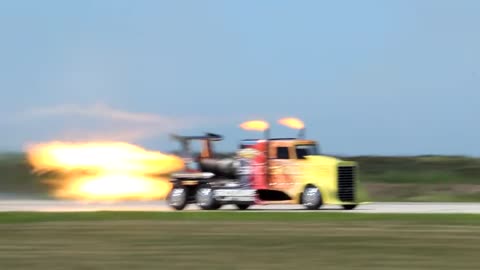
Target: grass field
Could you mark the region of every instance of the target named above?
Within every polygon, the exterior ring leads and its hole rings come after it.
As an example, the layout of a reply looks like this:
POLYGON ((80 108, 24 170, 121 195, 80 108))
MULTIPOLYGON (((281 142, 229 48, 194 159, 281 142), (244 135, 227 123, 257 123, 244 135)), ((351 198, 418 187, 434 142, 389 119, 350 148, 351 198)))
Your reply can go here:
POLYGON ((466 202, 476 202, 480 201, 480 159, 471 157, 453 156, 427 156, 405 157, 378 157, 361 156, 359 157, 345 157, 345 159, 349 159, 357 161, 360 166, 360 179, 362 180, 364 189, 369 193, 371 199, 377 201, 416 201, 451 202, 455 201, 466 202))
MULTIPOLYGON (((449 156, 388 157, 368 156, 357 156, 355 157, 339 157, 348 160, 353 160, 359 163, 360 169, 360 176, 366 199, 372 201, 442 201, 446 202, 461 201, 480 201, 480 158, 449 156)), ((0 193, 18 196, 37 197, 48 197, 48 187, 41 182, 43 178, 33 175, 24 155, 20 153, 14 153, 0 155, 0 193)))
POLYGON ((193 213, 104 212, 100 213, 0 213, 0 269, 90 269, 263 269, 461 269, 480 269, 480 245, 480 215, 451 215, 443 214, 431 215, 397 214, 293 213, 233 213, 211 212, 193 213))

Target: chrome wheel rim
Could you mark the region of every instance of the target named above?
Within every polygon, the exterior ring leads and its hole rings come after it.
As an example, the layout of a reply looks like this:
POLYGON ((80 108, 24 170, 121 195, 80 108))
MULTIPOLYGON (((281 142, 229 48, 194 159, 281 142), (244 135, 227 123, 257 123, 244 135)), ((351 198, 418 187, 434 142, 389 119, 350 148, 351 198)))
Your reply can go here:
POLYGON ((303 194, 303 204, 307 206, 312 206, 318 203, 320 199, 319 192, 318 188, 310 187, 308 188, 307 188, 303 194))
POLYGON ((185 201, 186 195, 185 189, 181 188, 174 188, 171 193, 169 201, 171 206, 178 206, 182 205, 185 201))
POLYGON ((198 204, 202 206, 205 206, 210 204, 211 200, 212 189, 208 188, 202 188, 198 190, 196 198, 198 204))

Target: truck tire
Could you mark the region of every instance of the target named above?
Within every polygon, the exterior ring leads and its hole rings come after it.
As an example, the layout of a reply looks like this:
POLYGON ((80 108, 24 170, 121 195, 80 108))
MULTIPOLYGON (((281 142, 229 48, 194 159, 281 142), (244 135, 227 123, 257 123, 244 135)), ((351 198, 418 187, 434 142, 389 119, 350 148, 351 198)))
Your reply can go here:
POLYGON ((196 197, 196 203, 201 209, 206 210, 216 210, 220 208, 221 204, 215 199, 213 189, 208 184, 204 184, 204 185, 199 186, 196 192, 195 199, 196 197))
POLYGON ((345 205, 342 205, 343 209, 346 210, 352 210, 356 208, 358 206, 355 204, 349 204, 345 205))
POLYGON ((250 204, 236 204, 236 207, 240 210, 247 210, 250 206, 250 204))
POLYGON ((182 210, 186 207, 187 203, 187 191, 186 187, 179 185, 175 186, 174 186, 170 192, 167 197, 167 202, 169 206, 177 210, 182 210))
POLYGON ((322 206, 323 202, 322 196, 320 191, 316 186, 312 185, 307 185, 302 193, 301 202, 305 208, 306 207, 309 210, 316 210, 320 208, 322 206))

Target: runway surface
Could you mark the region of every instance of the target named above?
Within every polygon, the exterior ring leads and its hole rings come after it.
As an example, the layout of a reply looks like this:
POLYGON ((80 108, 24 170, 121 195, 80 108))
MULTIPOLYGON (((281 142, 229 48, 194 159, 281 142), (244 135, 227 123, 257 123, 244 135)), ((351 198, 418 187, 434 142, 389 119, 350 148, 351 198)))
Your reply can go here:
MULTIPOLYGON (((65 212, 80 211, 174 211, 163 201, 137 201, 109 203, 68 201, 48 200, 26 200, 5 199, 0 201, 0 212, 15 211, 65 212)), ((401 202, 397 203, 372 203, 360 205, 354 210, 347 212, 351 213, 473 213, 480 214, 480 203, 408 203, 401 202)), ((251 207, 248 211, 273 211, 284 212, 293 211, 297 212, 302 211, 307 211, 300 205, 261 205, 251 207)), ((324 206, 320 212, 346 212, 338 206, 324 206)), ((227 205, 216 211, 229 210, 238 211, 235 206, 227 205)), ((191 205, 183 211, 194 211, 199 210, 197 206, 191 205)))

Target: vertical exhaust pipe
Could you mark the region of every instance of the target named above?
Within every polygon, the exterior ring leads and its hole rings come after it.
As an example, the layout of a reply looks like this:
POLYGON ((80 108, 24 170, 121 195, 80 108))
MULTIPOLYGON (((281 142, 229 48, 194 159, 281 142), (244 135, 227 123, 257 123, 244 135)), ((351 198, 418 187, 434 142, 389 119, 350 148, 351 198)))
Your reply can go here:
POLYGON ((305 139, 306 137, 306 130, 305 128, 301 128, 298 133, 298 139, 305 139))
POLYGON ((264 134, 266 143, 265 150, 265 158, 266 156, 265 163, 265 174, 266 182, 269 183, 270 183, 270 172, 269 168, 270 162, 270 129, 269 126, 266 130, 265 128, 264 134))
POLYGON ((269 169, 269 165, 270 153, 269 149, 270 135, 270 127, 268 123, 268 122, 261 120, 254 120, 250 121, 244 122, 239 126, 243 129, 247 130, 262 131, 264 136, 265 142, 265 173, 265 177, 268 184, 270 176, 269 169))

